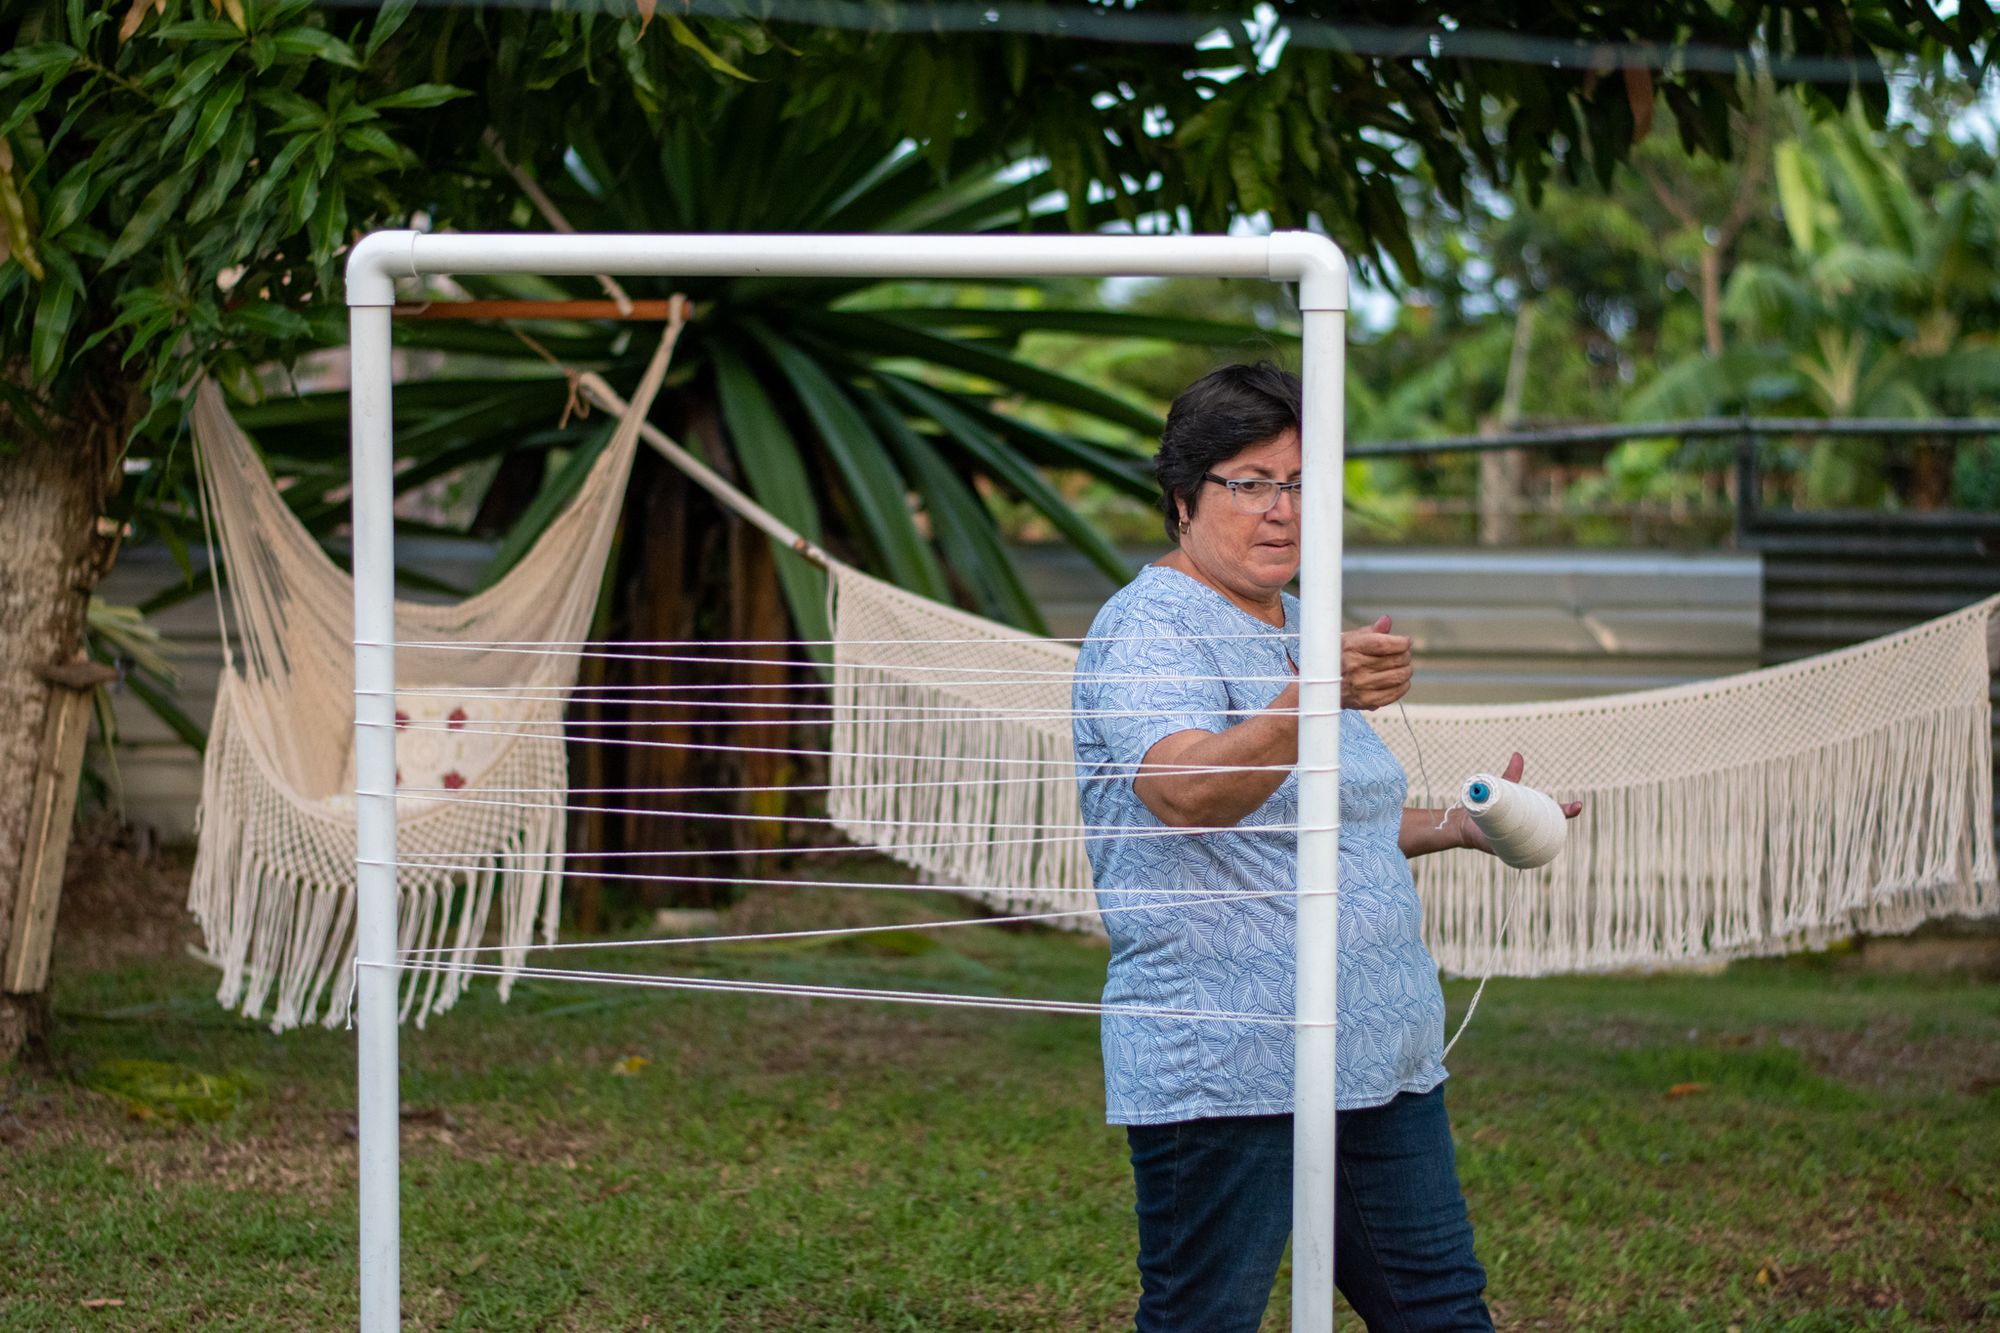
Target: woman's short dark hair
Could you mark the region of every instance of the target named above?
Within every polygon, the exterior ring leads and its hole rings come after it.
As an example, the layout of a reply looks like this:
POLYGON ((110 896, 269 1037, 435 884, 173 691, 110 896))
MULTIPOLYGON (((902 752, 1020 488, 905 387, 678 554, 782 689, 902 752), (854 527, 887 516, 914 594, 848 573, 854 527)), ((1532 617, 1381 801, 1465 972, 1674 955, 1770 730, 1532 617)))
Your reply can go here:
POLYGON ((1252 446, 1272 439, 1288 429, 1299 430, 1302 420, 1302 392, 1300 378, 1267 361, 1221 366, 1190 385, 1172 403, 1154 465, 1167 537, 1179 544, 1179 502, 1191 516, 1196 510, 1204 476, 1223 461, 1252 446))

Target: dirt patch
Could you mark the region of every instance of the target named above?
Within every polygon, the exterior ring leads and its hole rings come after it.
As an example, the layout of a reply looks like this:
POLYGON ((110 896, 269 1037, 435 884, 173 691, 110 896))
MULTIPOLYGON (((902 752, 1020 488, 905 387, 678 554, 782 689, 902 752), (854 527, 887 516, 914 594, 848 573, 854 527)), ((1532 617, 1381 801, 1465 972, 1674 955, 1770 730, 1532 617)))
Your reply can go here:
POLYGON ((1981 980, 2000 980, 2000 932, 1962 927, 1957 933, 1921 933, 1908 937, 1867 939, 1847 965, 1860 971, 1879 974, 1962 975, 1981 980))
MULTIPOLYGON (((351 1194, 356 1182, 356 1127, 352 1111, 305 1105, 295 1090, 284 1090, 229 1124, 208 1125, 140 1120, 111 1097, 77 1085, 31 1084, 19 1079, 0 1085, 0 1149, 10 1152, 82 1149, 128 1175, 136 1183, 152 1191, 196 1183, 231 1191, 296 1195, 333 1206, 351 1194)), ((405 1103, 401 1116, 403 1154, 411 1162, 437 1154, 480 1163, 556 1163, 570 1168, 604 1157, 605 1146, 595 1128, 560 1120, 488 1114, 481 1108, 405 1103)))
POLYGON ((179 954, 199 937, 185 904, 193 857, 189 850, 162 850, 143 834, 106 821, 93 823, 80 830, 70 847, 58 913, 52 968, 59 971, 87 971, 179 954))
POLYGON ((1927 1091, 1961 1090, 2000 1083, 2000 1045, 1968 1036, 1912 1036, 1906 1023, 1872 1024, 1861 1030, 1777 1029, 1762 1037, 1799 1051, 1815 1073, 1851 1085, 1882 1089, 1899 1088, 1927 1091))

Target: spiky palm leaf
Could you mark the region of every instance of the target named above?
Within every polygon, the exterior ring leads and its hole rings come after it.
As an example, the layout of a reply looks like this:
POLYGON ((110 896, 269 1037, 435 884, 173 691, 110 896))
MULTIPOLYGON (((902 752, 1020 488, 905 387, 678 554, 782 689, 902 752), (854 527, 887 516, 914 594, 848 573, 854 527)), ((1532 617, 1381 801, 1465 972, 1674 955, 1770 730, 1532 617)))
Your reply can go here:
MULTIPOLYGON (((937 289, 902 283, 894 291, 920 304, 883 303, 870 281, 746 278, 628 281, 635 297, 683 292, 697 304, 657 417, 793 527, 901 586, 1033 629, 1042 623, 1012 564, 982 493, 1023 501, 1110 575, 1125 576, 1124 559, 1044 478, 1043 468, 1079 469, 1133 497, 1149 497, 1148 443, 1162 423, 1146 402, 1016 355, 1021 337, 1040 331, 1203 344, 1218 349, 1268 347, 1269 331, 1223 322, 1054 307, 1041 283, 986 284, 981 307, 939 306, 937 289), (1035 423, 1034 406, 1090 424, 1088 431, 1057 431, 1035 423), (720 429, 688 431, 694 421, 714 421, 720 429)), ((719 124, 611 134, 580 126, 566 150, 545 152, 540 181, 578 229, 610 231, 1062 231, 1069 225, 1044 171, 1031 163, 963 170, 912 151, 889 131, 855 131, 832 150, 802 151, 776 90, 749 85, 734 93, 719 124)), ((558 427, 567 387, 507 329, 413 322, 398 329, 399 342, 478 366, 411 383, 398 392, 399 485, 407 489, 483 460, 576 447, 596 425, 558 427)), ((279 467, 315 484, 299 488, 329 498, 342 475, 344 397, 320 394, 244 410, 279 467)), ((536 331, 535 338, 567 363, 629 381, 649 348, 631 327, 576 325, 536 331)), ((803 638, 825 638, 823 584, 787 554, 779 568, 803 638)), ((591 279, 466 279, 473 294, 597 295, 591 279)), ((336 516, 331 498, 302 501, 301 512, 322 528, 336 516)), ((496 163, 489 188, 510 199, 514 187, 496 163)))

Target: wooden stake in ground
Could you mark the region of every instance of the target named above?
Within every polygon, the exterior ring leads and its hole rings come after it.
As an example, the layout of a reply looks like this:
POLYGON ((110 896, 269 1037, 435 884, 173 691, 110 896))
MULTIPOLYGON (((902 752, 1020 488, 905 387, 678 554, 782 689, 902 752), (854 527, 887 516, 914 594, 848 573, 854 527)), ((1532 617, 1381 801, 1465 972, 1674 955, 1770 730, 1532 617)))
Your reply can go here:
POLYGON ((24 852, 12 903, 11 931, 0 977, 0 990, 15 996, 35 995, 45 989, 76 798, 92 714, 92 690, 117 675, 113 668, 81 660, 42 673, 54 687, 46 717, 40 760, 32 779, 24 852))

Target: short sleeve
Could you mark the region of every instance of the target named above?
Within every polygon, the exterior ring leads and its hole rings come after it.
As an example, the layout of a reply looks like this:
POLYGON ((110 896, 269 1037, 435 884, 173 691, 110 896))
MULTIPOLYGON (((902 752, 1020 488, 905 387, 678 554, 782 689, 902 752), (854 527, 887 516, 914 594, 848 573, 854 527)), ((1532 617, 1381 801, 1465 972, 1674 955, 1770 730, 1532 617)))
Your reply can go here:
POLYGON ((1201 638, 1181 617, 1159 614, 1167 609, 1156 604, 1132 608, 1096 633, 1081 656, 1075 699, 1078 732, 1091 736, 1102 763, 1136 766, 1156 742, 1187 729, 1221 733, 1231 724, 1229 690, 1201 638))

